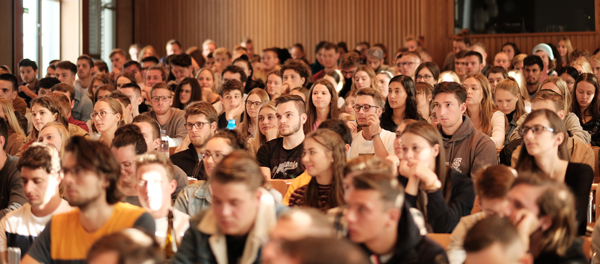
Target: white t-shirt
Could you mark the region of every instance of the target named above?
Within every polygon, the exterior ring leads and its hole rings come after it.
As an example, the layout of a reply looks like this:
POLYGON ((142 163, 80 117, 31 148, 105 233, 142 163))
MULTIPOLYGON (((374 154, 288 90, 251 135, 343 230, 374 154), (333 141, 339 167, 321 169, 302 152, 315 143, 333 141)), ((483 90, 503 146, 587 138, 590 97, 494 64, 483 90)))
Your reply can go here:
POLYGON ((88 87, 84 88, 82 86, 81 81, 80 79, 76 79, 74 83, 74 89, 78 90, 84 95, 82 96, 87 96, 88 94, 88 87))
MULTIPOLYGON (((372 140, 367 140, 363 137, 363 133, 359 132, 352 142, 350 149, 347 156, 349 160, 350 159, 358 157, 360 155, 374 155, 375 152, 372 140)), ((385 130, 381 130, 380 137, 384 144, 389 155, 390 154, 394 154, 394 149, 393 142, 395 138, 395 133, 385 130)))
MULTIPOLYGON (((174 208, 171 208, 174 217, 173 222, 177 244, 180 244, 183 236, 189 227, 189 215, 186 214, 174 208)), ((161 247, 164 245, 167 234, 168 224, 168 217, 164 217, 159 219, 155 219, 156 230, 155 233, 156 238, 161 247)))
POLYGON ((32 245, 36 237, 44 230, 46 225, 54 215, 67 212, 73 209, 65 200, 61 199, 61 203, 57 209, 49 215, 42 217, 37 217, 32 214, 31 209, 31 205, 28 203, 16 210, 9 212, 5 217, 0 220, 0 252, 6 252, 8 247, 17 247, 21 248, 21 256, 25 255, 27 249, 32 245))

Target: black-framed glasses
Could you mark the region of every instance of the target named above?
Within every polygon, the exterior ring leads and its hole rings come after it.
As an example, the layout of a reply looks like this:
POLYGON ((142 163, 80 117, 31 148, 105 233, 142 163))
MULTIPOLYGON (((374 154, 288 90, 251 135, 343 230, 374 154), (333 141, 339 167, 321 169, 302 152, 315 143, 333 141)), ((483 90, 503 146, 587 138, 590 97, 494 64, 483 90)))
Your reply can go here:
MULTIPOLYGON (((94 112, 90 114, 90 116, 93 120, 96 116, 100 116, 101 119, 103 119, 109 114, 109 112, 103 110, 99 112, 94 112)), ((111 114, 116 114, 114 113, 110 113, 111 114)))
POLYGON ((431 75, 417 75, 417 79, 429 80, 430 79, 434 77, 431 75))
POLYGON ((155 96, 151 98, 153 102, 154 101, 157 102, 161 101, 165 101, 170 99, 173 97, 171 96, 155 96))
POLYGON ((531 127, 525 126, 521 127, 521 128, 519 131, 520 136, 523 137, 531 130, 533 133, 534 134, 540 134, 545 130, 546 130, 552 133, 555 133, 554 129, 549 127, 547 127, 540 125, 535 125, 531 127))
POLYGON ((198 122, 194 123, 186 123, 185 125, 188 130, 191 130, 192 128, 201 129, 207 124, 210 124, 210 122, 198 122))
POLYGON ((378 106, 365 104, 366 105, 354 105, 353 108, 356 112, 360 112, 361 109, 363 109, 365 113, 366 112, 370 111, 371 108, 378 108, 378 106))
POLYGON ((249 106, 258 107, 262 106, 262 102, 260 101, 251 101, 247 100, 246 103, 249 106))
POLYGON ((224 156, 223 154, 218 152, 214 153, 208 152, 210 151, 204 151, 206 152, 201 152, 200 155, 201 155, 203 159, 208 159, 208 157, 212 157, 213 161, 216 163, 220 162, 223 158, 224 156))

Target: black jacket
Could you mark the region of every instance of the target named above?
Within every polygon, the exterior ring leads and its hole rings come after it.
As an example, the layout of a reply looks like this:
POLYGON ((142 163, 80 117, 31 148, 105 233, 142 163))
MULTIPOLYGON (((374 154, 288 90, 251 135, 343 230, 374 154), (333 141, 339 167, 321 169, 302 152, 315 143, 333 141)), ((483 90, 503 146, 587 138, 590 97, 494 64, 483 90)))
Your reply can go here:
MULTIPOLYGON (((406 202, 403 206, 401 216, 398 223, 397 240, 394 249, 393 256, 386 262, 382 262, 382 264, 387 264, 404 263, 408 264, 412 263, 429 264, 448 263, 448 259, 445 250, 439 245, 428 237, 422 235, 417 227, 409 210, 409 206, 406 202)), ((371 251, 363 245, 361 245, 368 255, 374 255, 371 251)))
POLYGON ((188 145, 188 149, 169 156, 174 165, 179 167, 189 176, 197 179, 198 180, 207 180, 206 173, 202 160, 199 159, 198 154, 193 144, 188 145))
MULTIPOLYGON (((466 216, 470 214, 474 203, 475 196, 473 182, 471 178, 453 169, 449 169, 449 173, 451 188, 451 194, 448 202, 445 201, 444 195, 441 189, 431 193, 427 193, 427 211, 424 215, 426 216, 425 222, 430 225, 434 233, 451 233, 459 222, 461 217, 466 216)), ((406 199, 410 206, 417 208, 417 197, 406 194, 406 199)), ((402 183, 406 186, 407 181, 405 177, 399 176, 402 183)))
POLYGON ((583 251, 583 242, 582 238, 576 237, 572 244, 566 252, 564 256, 561 257, 554 253, 543 253, 538 256, 534 259, 534 264, 544 264, 548 263, 557 264, 582 264, 589 263, 583 251))

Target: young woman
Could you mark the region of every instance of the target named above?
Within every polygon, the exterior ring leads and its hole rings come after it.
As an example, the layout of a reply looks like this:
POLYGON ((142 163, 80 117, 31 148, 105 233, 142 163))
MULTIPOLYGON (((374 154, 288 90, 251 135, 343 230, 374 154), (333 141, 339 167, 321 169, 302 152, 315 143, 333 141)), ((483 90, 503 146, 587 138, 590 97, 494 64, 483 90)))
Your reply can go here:
POLYGON ((583 57, 576 60, 572 63, 572 67, 573 67, 577 70, 579 74, 588 73, 593 73, 593 71, 591 67, 591 64, 583 57))
POLYGON ((307 100, 307 120, 304 125, 304 132, 307 134, 317 129, 320 123, 328 119, 339 117, 337 104, 338 96, 333 85, 328 80, 320 79, 313 84, 309 92, 309 97, 307 100))
POLYGON ((345 144, 338 134, 328 129, 319 129, 307 135, 304 144, 302 163, 307 173, 313 177, 308 184, 297 189, 292 194, 289 200, 289 206, 313 207, 325 212, 329 209, 337 207, 345 204, 343 196, 343 173, 346 163, 345 144))
POLYGON ((115 87, 112 85, 103 85, 96 90, 94 94, 93 101, 95 103, 99 100, 103 98, 108 97, 115 91, 116 91, 115 87))
POLYGON ((259 131, 254 138, 250 138, 248 146, 249 148, 249 153, 252 155, 256 155, 256 153, 263 144, 278 137, 279 135, 276 114, 276 109, 275 104, 272 100, 270 103, 265 104, 261 106, 258 112, 256 123, 259 131))
POLYGON ((507 42, 502 46, 501 51, 507 54, 509 61, 512 61, 515 56, 521 53, 520 52, 520 51, 515 43, 509 42, 507 42))
POLYGON ((521 72, 521 73, 523 72, 524 62, 523 62, 524 60, 527 56, 527 54, 518 54, 517 56, 516 54, 512 61, 512 66, 514 70, 517 70, 521 72))
POLYGON ((458 223, 461 217, 471 213, 475 197, 472 180, 467 176, 460 173, 446 165, 446 157, 442 137, 439 130, 424 121, 420 121, 407 125, 401 137, 402 143, 402 157, 397 157, 401 160, 399 168, 400 175, 399 180, 405 184, 406 200, 411 206, 419 209, 424 215, 428 231, 436 233, 450 233, 458 223))
POLYGON ((134 74, 127 72, 123 72, 117 76, 115 83, 116 85, 116 89, 119 90, 124 84, 133 83, 137 84, 134 74))
POLYGON ((593 74, 598 78, 600 75, 600 53, 597 53, 591 57, 589 62, 592 69, 593 74))
POLYGON ((573 50, 570 39, 566 37, 562 37, 558 42, 556 47, 560 56, 561 64, 562 68, 569 65, 570 55, 573 50))
POLYGON ((379 90, 381 94, 384 99, 387 98, 389 91, 389 86, 388 86, 390 81, 394 76, 391 72, 387 71, 384 70, 377 73, 376 77, 378 81, 379 86, 379 90))
POLYGON ((562 67, 560 71, 558 72, 558 76, 565 81, 569 90, 569 93, 573 94, 573 91, 575 86, 575 82, 579 76, 579 72, 574 68, 570 66, 564 66, 566 67, 562 67))
POLYGON ((422 63, 417 67, 415 71, 416 75, 415 78, 415 82, 423 82, 428 83, 433 86, 437 83, 440 75, 440 70, 436 63, 430 62, 425 62, 423 63, 422 63))
POLYGON ((575 99, 572 103, 572 112, 578 116, 582 127, 582 128, 590 134, 592 138, 591 144, 594 146, 600 146, 600 103, 598 99, 599 88, 598 79, 595 75, 588 73, 584 73, 577 78, 576 82, 574 95, 575 99))
POLYGON ((203 68, 197 73, 196 78, 198 81, 202 91, 201 92, 202 101, 208 102, 218 111, 216 112, 220 114, 222 110, 222 106, 220 94, 219 96, 218 91, 215 80, 215 75, 213 71, 209 68, 203 68))
POLYGON ((272 102, 277 96, 276 95, 276 94, 278 90, 279 90, 283 83, 283 82, 278 70, 276 70, 269 73, 266 78, 267 80, 265 87, 265 90, 268 94, 272 102))
POLYGON ((269 103, 269 97, 263 89, 259 88, 254 88, 248 95, 245 102, 245 108, 243 121, 238 127, 238 131, 239 133, 245 141, 255 137, 258 125, 257 121, 259 109, 265 104, 269 103))
POLYGON ((564 182, 571 190, 575 196, 576 216, 578 224, 578 235, 584 235, 586 228, 586 215, 589 198, 589 193, 594 177, 594 173, 591 167, 586 164, 569 162, 569 154, 567 150, 567 140, 568 136, 565 124, 556 113, 550 110, 540 109, 531 112, 525 120, 519 132, 523 140, 522 146, 516 168, 519 173, 530 172, 543 174, 558 182, 564 182))
POLYGON ((371 87, 377 90, 379 90, 378 82, 374 71, 369 67, 365 65, 359 65, 353 76, 353 81, 351 90, 357 90, 364 88, 371 87))
POLYGON ((99 141, 105 144, 110 147, 114 138, 114 134, 118 127, 124 124, 123 115, 123 111, 120 103, 115 99, 109 97, 100 99, 94 106, 94 109, 91 115, 93 122, 92 130, 95 132, 99 132, 101 133, 99 141))
MULTIPOLYGON (((520 70, 513 70, 515 69, 508 71, 508 76, 513 78, 514 80, 518 84, 520 91, 521 94, 524 95, 528 94, 528 92, 526 86, 526 82, 523 75, 520 70)), ((525 110, 528 114, 531 110, 531 105, 530 98, 528 97, 522 96, 523 97, 523 101, 525 108, 525 110)))
POLYGON ((503 149, 505 137, 506 119, 503 113, 499 111, 494 104, 488 80, 483 74, 479 73, 477 74, 467 76, 463 84, 467 92, 467 97, 466 102, 467 108, 466 115, 470 117, 476 129, 491 137, 495 144, 497 149, 503 149))
POLYGON ((175 93, 172 107, 183 110, 191 103, 202 100, 202 89, 197 79, 191 78, 185 78, 176 86, 175 93))
POLYGON ((413 79, 407 76, 399 75, 390 80, 388 97, 385 104, 383 113, 380 119, 381 128, 390 131, 396 131, 397 126, 402 120, 406 119, 423 120, 423 117, 418 113, 415 85, 413 79))
POLYGON ((141 62, 141 60, 147 57, 152 57, 160 58, 157 52, 152 45, 148 45, 143 48, 142 49, 139 54, 140 54, 139 59, 140 57, 139 61, 141 62))
POLYGON ((505 135, 504 146, 509 143, 509 137, 513 132, 517 125, 517 122, 522 115, 526 113, 524 103, 523 96, 521 95, 521 91, 517 82, 512 78, 512 77, 508 77, 510 78, 500 81, 496 86, 494 97, 495 103, 499 110, 504 113, 508 122, 508 129, 505 135))
POLYGON ((93 89, 88 89, 88 95, 90 99, 93 99, 96 92, 98 88, 102 86, 107 84, 112 85, 113 83, 109 75, 107 74, 101 73, 97 73, 92 79, 90 83, 91 83, 91 88, 93 89))
POLYGON ((59 154, 62 154, 65 146, 70 137, 68 130, 61 123, 57 122, 52 122, 47 124, 43 127, 39 133, 38 142, 45 143, 54 146, 58 150, 59 154))
POLYGON ((566 84, 562 79, 556 76, 552 76, 540 83, 538 90, 552 90, 557 93, 563 96, 565 113, 568 114, 571 108, 572 100, 572 94, 570 93, 566 84))
POLYGON ((431 116, 430 118, 431 110, 431 105, 432 95, 434 88, 431 84, 423 82, 419 82, 415 84, 417 107, 418 112, 426 121, 431 122, 431 116))
MULTIPOLYGON (((5 142, 5 152, 10 155, 16 155, 23 145, 26 139, 26 135, 23 129, 20 125, 15 113, 12 103, 8 102, 5 98, 0 98, 0 117, 6 121, 8 125, 8 137, 5 142)), ((27 127, 27 123, 25 121, 24 126, 27 127)))

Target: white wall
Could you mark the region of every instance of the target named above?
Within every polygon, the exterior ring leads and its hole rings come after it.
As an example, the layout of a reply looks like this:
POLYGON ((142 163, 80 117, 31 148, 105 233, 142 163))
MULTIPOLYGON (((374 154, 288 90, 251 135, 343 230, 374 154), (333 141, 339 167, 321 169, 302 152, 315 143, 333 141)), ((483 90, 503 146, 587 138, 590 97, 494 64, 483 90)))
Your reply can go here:
POLYGON ((76 60, 82 53, 82 30, 81 25, 82 19, 81 6, 81 0, 61 0, 61 60, 68 60, 76 64, 76 60))

